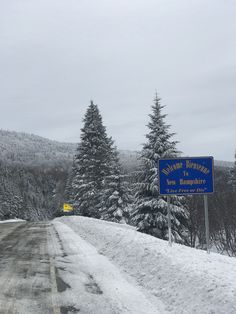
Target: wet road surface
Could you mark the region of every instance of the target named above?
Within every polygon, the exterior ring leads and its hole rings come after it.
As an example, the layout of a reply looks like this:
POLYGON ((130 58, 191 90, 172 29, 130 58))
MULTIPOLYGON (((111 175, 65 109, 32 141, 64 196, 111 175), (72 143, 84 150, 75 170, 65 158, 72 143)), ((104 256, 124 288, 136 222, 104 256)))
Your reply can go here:
POLYGON ((84 240, 67 225, 58 221, 56 222, 18 222, 0 224, 0 314, 84 314, 119 314, 130 313, 134 314, 159 313, 156 308, 144 295, 137 285, 133 285, 131 280, 127 281, 118 268, 114 265, 93 246, 84 240))
POLYGON ((48 223, 42 222, 38 223, 18 222, 16 223, 5 223, 0 225, 0 314, 28 314, 32 313, 37 314, 57 314, 68 311, 57 306, 52 294, 57 292, 57 278, 48 250, 48 230, 52 226, 48 223))

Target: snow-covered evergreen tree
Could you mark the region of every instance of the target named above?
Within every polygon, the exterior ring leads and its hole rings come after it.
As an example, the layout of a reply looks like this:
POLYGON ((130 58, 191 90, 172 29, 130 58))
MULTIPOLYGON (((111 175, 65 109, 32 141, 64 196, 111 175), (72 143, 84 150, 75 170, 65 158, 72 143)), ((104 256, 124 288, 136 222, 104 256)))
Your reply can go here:
MULTIPOLYGON (((161 112, 163 107, 160 103, 160 98, 156 95, 150 116, 150 122, 148 123, 149 133, 146 135, 147 141, 144 145, 140 156, 141 162, 141 169, 138 173, 138 178, 136 198, 134 206, 134 211, 132 215, 132 222, 137 226, 139 231, 147 233, 166 240, 168 236, 167 203, 167 202, 165 197, 160 196, 158 184, 157 161, 161 158, 176 157, 180 154, 176 148, 177 142, 172 140, 173 133, 169 133, 170 126, 165 123, 165 115, 161 112)), ((181 198, 177 197, 172 197, 171 202, 172 203, 171 210, 172 236, 177 242, 182 242, 182 235, 188 215, 187 210, 181 204, 181 198)))
POLYGON ((81 141, 78 148, 74 163, 75 167, 75 175, 72 184, 74 192, 74 208, 81 214, 87 216, 95 217, 99 218, 100 216, 101 197, 104 186, 105 177, 108 175, 110 170, 109 165, 110 142, 107 136, 98 107, 91 101, 84 118, 84 126, 81 130, 81 141))
POLYGON ((102 219, 117 222, 127 223, 129 219, 130 213, 130 205, 132 201, 131 193, 130 189, 126 180, 126 175, 122 173, 117 150, 110 139, 110 154, 109 163, 110 173, 106 176, 104 190, 102 200, 101 217, 102 219))

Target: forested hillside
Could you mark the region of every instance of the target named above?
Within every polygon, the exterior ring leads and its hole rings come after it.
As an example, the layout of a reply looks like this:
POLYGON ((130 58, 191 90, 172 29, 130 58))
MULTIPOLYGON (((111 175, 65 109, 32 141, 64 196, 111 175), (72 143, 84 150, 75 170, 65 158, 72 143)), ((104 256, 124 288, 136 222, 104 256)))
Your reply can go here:
MULTIPOLYGON (((65 166, 65 164, 71 164, 77 147, 77 143, 63 143, 47 139, 36 135, 11 131, 0 130, 0 160, 4 161, 10 164, 15 163, 19 164, 38 165, 56 165, 54 164, 65 166)), ((139 152, 130 150, 119 150, 119 155, 120 161, 124 169, 128 171, 136 169, 140 165, 140 161, 138 160, 139 152)), ((226 167, 233 167, 233 162, 215 160, 215 165, 225 168, 226 167)))
POLYGON ((0 219, 12 218, 16 217, 31 220, 49 219, 59 214, 63 200, 64 188, 68 173, 71 166, 76 146, 75 144, 60 143, 53 141, 34 135, 0 130, 0 182, 0 219))
POLYGON ((21 164, 10 164, 0 160, 0 171, 1 175, 0 180, 0 219, 16 218, 21 218, 29 220, 36 220, 49 219, 54 217, 58 214, 62 200, 64 191, 64 185, 69 168, 53 165, 47 167, 36 165, 37 166, 32 166, 21 164))
POLYGON ((60 164, 65 165, 65 163, 70 163, 73 158, 75 150, 77 145, 72 143, 62 143, 55 141, 50 140, 36 135, 30 134, 22 133, 11 131, 0 130, 0 159, 6 161, 11 164, 14 163, 21 163, 35 166, 38 165, 46 164, 47 166, 51 165, 60 164))

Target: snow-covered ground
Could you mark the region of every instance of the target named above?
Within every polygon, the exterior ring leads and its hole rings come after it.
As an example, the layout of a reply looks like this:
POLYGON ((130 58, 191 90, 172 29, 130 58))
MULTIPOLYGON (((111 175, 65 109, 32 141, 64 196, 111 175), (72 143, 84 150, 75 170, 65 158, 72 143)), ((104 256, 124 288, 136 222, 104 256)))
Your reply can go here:
POLYGON ((0 219, 0 225, 1 223, 5 223, 20 222, 24 222, 25 220, 20 219, 16 218, 14 219, 3 220, 1 221, 0 219))
POLYGON ((51 252, 56 254, 55 264, 63 281, 72 288, 62 292, 64 305, 72 304, 79 309, 81 313, 173 313, 228 313, 236 313, 236 259, 214 253, 208 254, 204 251, 198 250, 175 244, 170 248, 167 242, 138 232, 131 227, 84 217, 62 217, 54 220, 53 224, 57 233, 58 241, 55 236, 51 252))

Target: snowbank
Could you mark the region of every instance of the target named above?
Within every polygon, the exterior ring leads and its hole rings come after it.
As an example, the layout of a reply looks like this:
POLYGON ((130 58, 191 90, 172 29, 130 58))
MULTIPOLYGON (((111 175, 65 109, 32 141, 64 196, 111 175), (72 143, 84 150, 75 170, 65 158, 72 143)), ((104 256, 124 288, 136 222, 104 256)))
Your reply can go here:
POLYGON ((165 306, 162 312, 179 313, 218 313, 236 313, 236 259, 214 253, 208 254, 204 251, 198 250, 175 244, 170 248, 167 242, 138 232, 131 227, 89 218, 81 217, 62 217, 56 219, 54 223, 61 222, 67 225, 82 238, 94 246, 101 255, 104 255, 125 274, 141 287, 145 294, 156 306, 160 305, 160 300, 165 306))
MULTIPOLYGON (((156 307, 148 300, 139 288, 137 284, 135 285, 128 282, 119 269, 104 256, 98 253, 96 248, 83 239, 69 227, 63 223, 56 221, 54 224, 58 237, 60 245, 56 248, 55 263, 55 267, 57 270, 57 275, 61 280, 57 279, 58 289, 60 292, 57 296, 57 303, 60 307, 73 308, 76 313, 93 314, 128 314, 132 313, 137 314, 147 314, 147 310, 153 314, 160 314, 159 309, 162 305, 161 303, 156 307), (64 282, 63 286, 60 282, 64 282)), ((56 237, 51 234, 51 238, 55 241, 56 237)), ((53 251, 55 251, 55 242, 53 251)))
POLYGON ((19 219, 10 219, 6 220, 0 221, 0 224, 5 223, 20 222, 27 222, 25 220, 19 219))

